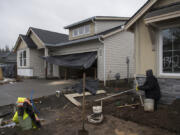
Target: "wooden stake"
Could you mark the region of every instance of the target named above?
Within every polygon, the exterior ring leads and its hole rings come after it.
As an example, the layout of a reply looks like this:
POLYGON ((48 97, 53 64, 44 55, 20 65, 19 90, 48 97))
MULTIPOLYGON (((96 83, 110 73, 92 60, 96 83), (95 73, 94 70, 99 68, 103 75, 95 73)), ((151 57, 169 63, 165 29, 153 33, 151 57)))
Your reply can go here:
POLYGON ((97 77, 97 71, 95 67, 94 71, 95 75, 94 78, 96 81, 97 77))
POLYGON ((65 68, 65 80, 67 80, 67 68, 65 68))
POLYGON ((82 114, 83 120, 83 124, 82 127, 84 131, 85 127, 84 128, 85 121, 85 94, 86 80, 86 74, 84 70, 83 75, 83 95, 82 108, 82 114))

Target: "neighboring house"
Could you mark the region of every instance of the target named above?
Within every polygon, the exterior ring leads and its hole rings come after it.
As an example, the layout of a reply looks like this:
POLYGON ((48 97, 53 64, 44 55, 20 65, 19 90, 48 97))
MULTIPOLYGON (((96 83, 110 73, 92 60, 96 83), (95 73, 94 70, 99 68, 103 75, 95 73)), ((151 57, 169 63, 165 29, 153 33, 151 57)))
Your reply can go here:
POLYGON ((161 88, 162 96, 162 101, 170 103, 175 99, 180 97, 180 0, 149 0, 126 24, 125 29, 134 32, 135 36, 135 42, 134 40, 135 48, 135 61, 136 73, 138 76, 139 84, 143 82, 145 78, 145 70, 152 69, 155 75, 158 79, 161 88))
POLYGON ((0 65, 11 64, 16 64, 16 53, 8 52, 4 52, 6 53, 0 53, 0 65))
POLYGON ((30 27, 26 35, 19 35, 18 39, 15 46, 14 50, 17 51, 17 55, 18 75, 23 76, 45 77, 52 76, 50 77, 69 78, 73 78, 82 77, 82 70, 71 69, 60 66, 57 64, 58 59, 54 60, 56 63, 53 63, 53 58, 58 56, 60 60, 60 58, 67 59, 64 57, 73 57, 75 61, 80 55, 85 57, 91 53, 95 54, 97 59, 91 68, 87 72, 87 76, 96 77, 100 80, 105 82, 108 80, 116 80, 115 75, 120 72, 120 78, 123 79, 128 77, 132 77, 134 72, 134 64, 133 45, 134 37, 133 33, 129 32, 125 32, 123 28, 125 23, 129 18, 125 17, 101 16, 95 16, 67 26, 64 28, 69 30, 69 36, 62 34, 34 28, 30 27), (45 62, 44 58, 48 58, 51 57, 51 61, 45 62), (129 60, 129 64, 127 64, 127 60, 129 60))
MULTIPOLYGON (((47 45, 50 51, 50 56, 64 56, 73 55, 75 58, 77 54, 92 52, 96 52, 97 58, 96 62, 93 66, 88 72, 92 78, 94 75, 93 69, 95 69, 95 73, 97 70, 97 78, 105 83, 108 80, 116 80, 115 75, 120 72, 120 78, 123 79, 128 76, 132 77, 134 72, 134 61, 133 56, 134 58, 133 52, 134 42, 133 44, 134 39, 134 35, 132 33, 123 31, 123 27, 125 23, 129 18, 125 17, 101 16, 95 16, 67 26, 64 28, 69 30, 69 41, 56 44, 57 45, 51 44, 47 45), (128 58, 130 60, 129 65, 126 64, 128 58), (129 75, 127 75, 128 71, 127 70, 128 65, 129 67, 129 75)), ((65 76, 63 72, 67 72, 62 68, 60 66, 59 70, 56 70, 60 76, 65 76)), ((76 70, 73 72, 72 70, 68 69, 71 75, 75 72, 78 74, 79 72, 76 70)))
POLYGON ((54 73, 49 71, 52 71, 53 66, 50 66, 49 70, 47 70, 47 65, 41 57, 46 56, 48 56, 48 51, 47 44, 51 44, 51 45, 67 41, 68 40, 68 36, 67 35, 55 32, 44 30, 30 27, 28 30, 26 35, 19 35, 14 48, 14 51, 17 52, 17 74, 20 76, 33 77, 44 78, 48 76, 53 76, 54 73))
POLYGON ((4 53, 0 53, 0 67, 2 68, 3 72, 3 76, 5 77, 12 78, 16 77, 16 71, 17 73, 16 66, 16 53, 11 52, 8 52, 4 53))

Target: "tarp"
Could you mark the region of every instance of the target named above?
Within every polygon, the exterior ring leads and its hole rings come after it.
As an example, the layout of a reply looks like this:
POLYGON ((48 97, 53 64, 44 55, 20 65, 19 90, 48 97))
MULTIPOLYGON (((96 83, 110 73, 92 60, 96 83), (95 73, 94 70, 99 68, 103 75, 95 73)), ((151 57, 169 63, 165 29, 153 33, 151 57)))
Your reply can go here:
POLYGON ((73 54, 68 55, 58 56, 50 56, 44 57, 42 58, 48 62, 48 63, 53 64, 64 67, 79 69, 87 69, 91 67, 97 58, 97 52, 89 52, 85 53, 73 54))
MULTIPOLYGON (((98 80, 94 80, 89 78, 87 79, 86 80, 86 84, 85 89, 89 91, 91 94, 95 95, 99 87, 99 81, 98 80)), ((80 83, 76 84, 72 87, 73 90, 79 93, 82 93, 83 91, 83 82, 81 79, 80 83)))
POLYGON ((16 77, 16 73, 15 68, 16 70, 16 64, 2 64, 4 65, 0 65, 0 67, 1 67, 3 72, 3 76, 9 78, 15 78, 16 77))

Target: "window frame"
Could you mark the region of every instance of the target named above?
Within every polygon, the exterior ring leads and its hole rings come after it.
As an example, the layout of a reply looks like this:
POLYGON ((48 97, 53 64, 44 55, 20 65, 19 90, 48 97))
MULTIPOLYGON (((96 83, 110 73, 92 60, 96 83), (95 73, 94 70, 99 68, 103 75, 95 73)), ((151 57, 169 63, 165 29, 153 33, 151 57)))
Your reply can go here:
POLYGON ((159 75, 161 76, 165 76, 165 77, 169 76, 176 77, 180 77, 180 73, 164 73, 163 70, 163 33, 162 35, 163 30, 166 30, 167 29, 179 27, 179 25, 175 26, 171 26, 163 28, 159 30, 159 35, 158 33, 159 37, 159 49, 158 47, 159 53, 159 75))
POLYGON ((19 67, 27 67, 27 50, 20 50, 19 53, 19 67), (24 51, 26 53, 26 57, 24 59, 24 51), (22 64, 21 65, 21 63, 22 63, 22 64))
POLYGON ((72 37, 76 37, 84 35, 86 35, 90 34, 90 28, 90 24, 88 24, 86 25, 84 25, 79 27, 72 30, 72 37), (89 31, 87 33, 86 31, 86 27, 88 26, 89 27, 89 31), (77 31, 77 35, 75 35, 75 31, 77 31), (80 33, 80 30, 82 30, 82 33, 80 33))

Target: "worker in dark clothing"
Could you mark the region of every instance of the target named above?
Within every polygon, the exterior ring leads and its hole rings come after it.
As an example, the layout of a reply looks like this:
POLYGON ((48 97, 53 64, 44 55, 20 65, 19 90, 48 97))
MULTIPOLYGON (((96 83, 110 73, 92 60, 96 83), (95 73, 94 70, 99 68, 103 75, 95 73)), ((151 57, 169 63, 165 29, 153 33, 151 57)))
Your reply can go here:
POLYGON ((145 91, 145 97, 147 98, 154 99, 154 109, 157 110, 157 104, 161 96, 160 89, 157 78, 153 75, 153 71, 151 70, 147 70, 146 73, 146 78, 145 82, 142 86, 138 86, 138 89, 141 90, 145 91))

